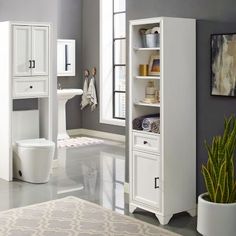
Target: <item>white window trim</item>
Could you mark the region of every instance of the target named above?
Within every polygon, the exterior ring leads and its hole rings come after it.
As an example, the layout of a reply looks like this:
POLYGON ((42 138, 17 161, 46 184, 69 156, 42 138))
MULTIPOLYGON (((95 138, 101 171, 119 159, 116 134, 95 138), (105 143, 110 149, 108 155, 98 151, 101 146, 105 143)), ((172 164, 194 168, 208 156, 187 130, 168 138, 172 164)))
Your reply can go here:
MULTIPOLYGON (((108 59, 111 57, 112 59, 112 49, 113 39, 111 36, 110 41, 105 36, 105 32, 109 34, 108 29, 112 31, 113 25, 112 27, 112 17, 109 21, 108 19, 104 20, 104 9, 103 4, 106 4, 106 8, 110 6, 107 4, 112 4, 112 1, 100 0, 100 16, 99 23, 100 31, 99 42, 99 54, 100 60, 99 64, 100 68, 100 74, 99 89, 100 93, 99 97, 100 103, 100 123, 121 126, 125 126, 125 120, 113 118, 112 111, 113 111, 112 106, 113 106, 112 101, 112 85, 113 81, 112 79, 113 73, 109 70, 113 68, 112 61, 108 59), (106 48, 106 50, 103 49, 106 48)), ((113 13, 111 10, 110 13, 113 18, 113 13)))

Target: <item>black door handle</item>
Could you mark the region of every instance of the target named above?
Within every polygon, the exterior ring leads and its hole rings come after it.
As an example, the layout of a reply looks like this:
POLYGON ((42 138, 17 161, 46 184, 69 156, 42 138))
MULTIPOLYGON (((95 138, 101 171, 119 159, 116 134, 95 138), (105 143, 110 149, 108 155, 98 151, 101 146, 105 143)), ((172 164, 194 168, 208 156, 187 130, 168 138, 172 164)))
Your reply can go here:
POLYGON ((35 68, 35 60, 32 60, 33 63, 32 68, 35 68))
POLYGON ((65 67, 66 69, 67 72, 68 70, 68 66, 72 65, 70 64, 72 63, 66 63, 65 67))
POLYGON ((69 66, 72 64, 68 62, 68 45, 65 45, 65 71, 68 71, 68 66, 69 66))
POLYGON ((145 141, 144 140, 143 144, 147 144, 149 142, 145 141))
POLYGON ((29 68, 32 68, 32 60, 29 60, 29 68))
POLYGON ((65 45, 65 71, 68 71, 68 45, 65 45))
POLYGON ((157 185, 157 180, 159 180, 159 177, 155 177, 154 183, 154 187, 155 189, 159 188, 159 185, 157 185))

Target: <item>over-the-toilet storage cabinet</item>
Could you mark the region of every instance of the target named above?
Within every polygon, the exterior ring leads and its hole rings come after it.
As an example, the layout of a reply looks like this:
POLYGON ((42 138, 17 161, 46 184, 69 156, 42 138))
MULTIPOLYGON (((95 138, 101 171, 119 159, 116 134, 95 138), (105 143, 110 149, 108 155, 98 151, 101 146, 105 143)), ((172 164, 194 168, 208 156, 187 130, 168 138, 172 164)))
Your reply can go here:
MULTIPOLYGON (((52 75, 51 64, 51 24, 47 23, 19 22, 0 22, 0 80, 1 84, 0 89, 0 100, 2 116, 0 125, 1 129, 0 144, 0 178, 7 180, 12 180, 12 154, 13 150, 12 145, 14 140, 13 133, 22 124, 13 124, 13 102, 17 99, 25 99, 38 98, 38 104, 39 124, 35 124, 39 126, 40 132, 40 137, 52 140, 51 97, 50 87, 52 75)), ((30 129, 33 124, 28 124, 30 125, 24 129, 30 129)))
POLYGON ((132 212, 137 208, 141 208, 151 212, 155 213, 161 224, 167 224, 173 215, 179 212, 186 211, 192 215, 195 215, 196 201, 196 35, 195 20, 178 18, 160 17, 130 21, 129 62, 129 161, 130 203, 130 212, 132 212), (160 134, 133 129, 132 122, 134 118, 154 113, 160 113, 160 134), (160 28, 160 47, 150 48, 143 48, 139 29, 143 28, 148 29, 156 26, 160 28), (148 64, 150 56, 159 53, 160 57, 160 76, 139 76, 139 64, 148 64), (149 80, 154 81, 155 86, 160 92, 160 103, 154 104, 146 104, 141 102, 145 95, 145 88, 149 80))

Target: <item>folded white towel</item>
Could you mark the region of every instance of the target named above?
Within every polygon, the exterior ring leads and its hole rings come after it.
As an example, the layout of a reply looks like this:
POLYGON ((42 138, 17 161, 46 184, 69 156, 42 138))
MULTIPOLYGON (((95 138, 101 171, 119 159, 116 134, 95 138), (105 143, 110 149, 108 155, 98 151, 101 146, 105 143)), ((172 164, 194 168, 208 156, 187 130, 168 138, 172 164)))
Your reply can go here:
POLYGON ((91 107, 91 111, 94 111, 97 105, 97 98, 95 84, 95 80, 93 76, 90 80, 89 87, 87 93, 87 97, 89 101, 89 103, 91 107))
POLYGON ((84 109, 88 104, 89 106, 89 100, 87 95, 88 93, 88 77, 85 77, 83 88, 83 92, 81 104, 81 110, 84 109))

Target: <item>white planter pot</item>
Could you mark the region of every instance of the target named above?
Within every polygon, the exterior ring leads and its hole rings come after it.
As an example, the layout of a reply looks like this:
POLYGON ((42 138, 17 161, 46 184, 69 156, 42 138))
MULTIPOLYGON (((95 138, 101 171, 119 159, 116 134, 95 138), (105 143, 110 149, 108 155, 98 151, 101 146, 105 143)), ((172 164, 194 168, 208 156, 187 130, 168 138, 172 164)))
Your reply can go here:
POLYGON ((205 236, 235 236, 236 234, 236 203, 226 204, 214 203, 203 199, 203 197, 207 195, 205 194, 201 194, 198 198, 198 210, 197 227, 197 231, 201 234, 205 236))

